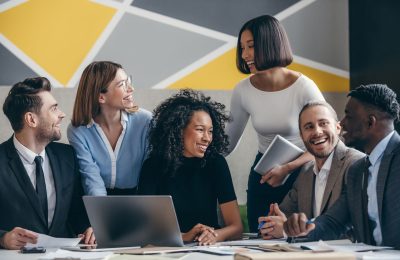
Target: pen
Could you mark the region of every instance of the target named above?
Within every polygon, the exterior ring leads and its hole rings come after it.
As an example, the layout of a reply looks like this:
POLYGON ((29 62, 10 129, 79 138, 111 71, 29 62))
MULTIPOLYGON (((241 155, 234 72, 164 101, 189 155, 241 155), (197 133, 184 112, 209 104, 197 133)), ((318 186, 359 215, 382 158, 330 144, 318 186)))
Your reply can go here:
POLYGON ((313 224, 315 219, 316 218, 312 218, 312 219, 307 220, 306 225, 311 224, 313 224))
MULTIPOLYGON (((267 222, 264 221, 260 222, 258 226, 258 230, 259 230, 263 227, 262 226, 267 222)), ((268 216, 269 212, 269 210, 267 211, 265 216, 268 216)))

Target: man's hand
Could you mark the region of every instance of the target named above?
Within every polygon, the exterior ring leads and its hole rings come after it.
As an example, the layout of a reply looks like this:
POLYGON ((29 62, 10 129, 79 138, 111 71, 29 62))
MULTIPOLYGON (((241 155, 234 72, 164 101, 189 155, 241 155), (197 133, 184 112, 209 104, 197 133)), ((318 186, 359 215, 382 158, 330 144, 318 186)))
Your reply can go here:
POLYGON ((276 203, 275 203, 270 205, 270 209, 269 213, 267 217, 261 217, 258 219, 259 223, 263 222, 265 223, 260 229, 260 235, 261 233, 263 239, 283 238, 283 225, 286 220, 287 220, 286 216, 279 208, 278 204, 276 203))
POLYGON ((289 218, 284 224, 284 229, 287 235, 291 237, 301 236, 305 236, 306 235, 312 230, 315 228, 315 224, 311 223, 312 224, 307 224, 308 219, 304 213, 294 213, 289 218))
POLYGON ((28 243, 36 244, 37 242, 38 236, 35 232, 25 229, 19 227, 15 227, 14 229, 4 234, 0 239, 0 244, 3 248, 16 250, 20 249, 26 245, 28 243))
POLYGON ((282 166, 277 166, 272 169, 262 176, 260 183, 263 184, 267 182, 269 184, 273 187, 275 187, 280 186, 285 178, 289 173, 290 172, 289 168, 285 165, 280 165, 282 166))
POLYGON ((96 243, 95 235, 94 234, 93 229, 92 227, 88 227, 83 234, 77 235, 82 239, 81 242, 83 242, 85 244, 92 245, 96 243))

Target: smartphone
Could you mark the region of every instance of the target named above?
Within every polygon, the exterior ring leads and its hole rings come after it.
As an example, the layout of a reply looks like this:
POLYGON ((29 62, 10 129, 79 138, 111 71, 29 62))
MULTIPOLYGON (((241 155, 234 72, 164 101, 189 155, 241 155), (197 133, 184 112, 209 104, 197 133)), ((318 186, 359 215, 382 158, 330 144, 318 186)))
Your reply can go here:
POLYGON ((24 254, 37 253, 45 253, 46 251, 47 250, 43 247, 24 247, 22 248, 21 248, 20 252, 24 254))

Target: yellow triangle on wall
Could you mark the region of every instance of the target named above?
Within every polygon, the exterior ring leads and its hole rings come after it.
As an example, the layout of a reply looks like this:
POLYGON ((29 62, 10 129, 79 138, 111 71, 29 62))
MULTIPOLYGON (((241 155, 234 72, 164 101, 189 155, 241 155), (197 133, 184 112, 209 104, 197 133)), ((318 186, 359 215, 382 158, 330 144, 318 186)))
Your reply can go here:
MULTIPOLYGON (((191 88, 201 90, 232 90, 238 82, 248 76, 239 72, 236 67, 236 48, 233 48, 210 62, 170 85, 167 87, 172 89, 191 88)), ((349 79, 344 77, 339 76, 317 69, 297 63, 292 63, 289 68, 300 72, 314 80, 322 92, 349 92, 349 79)))
POLYGON ((25 2, 0 14, 0 32, 15 45, 62 84, 67 84, 101 34, 113 17, 117 10, 91 1, 81 0, 36 0, 25 2))
POLYGON ((236 48, 233 48, 215 59, 186 76, 170 85, 168 88, 176 89, 185 88, 187 87, 199 90, 229 90, 233 89, 236 84, 241 80, 248 76, 241 73, 237 70, 236 65, 236 48))
POLYGON ((322 92, 348 92, 350 88, 350 82, 348 78, 340 76, 317 69, 304 65, 297 63, 293 63, 287 67, 293 70, 298 71, 305 75, 314 81, 322 92))

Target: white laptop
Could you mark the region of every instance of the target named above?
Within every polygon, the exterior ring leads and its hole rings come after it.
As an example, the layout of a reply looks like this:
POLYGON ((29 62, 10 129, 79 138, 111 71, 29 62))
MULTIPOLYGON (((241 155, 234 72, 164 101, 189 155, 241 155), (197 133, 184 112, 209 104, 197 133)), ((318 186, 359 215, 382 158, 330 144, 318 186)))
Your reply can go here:
POLYGON ((97 248, 105 248, 130 247, 152 245, 157 246, 182 246, 184 245, 171 196, 82 196, 90 222, 97 240, 97 248))

